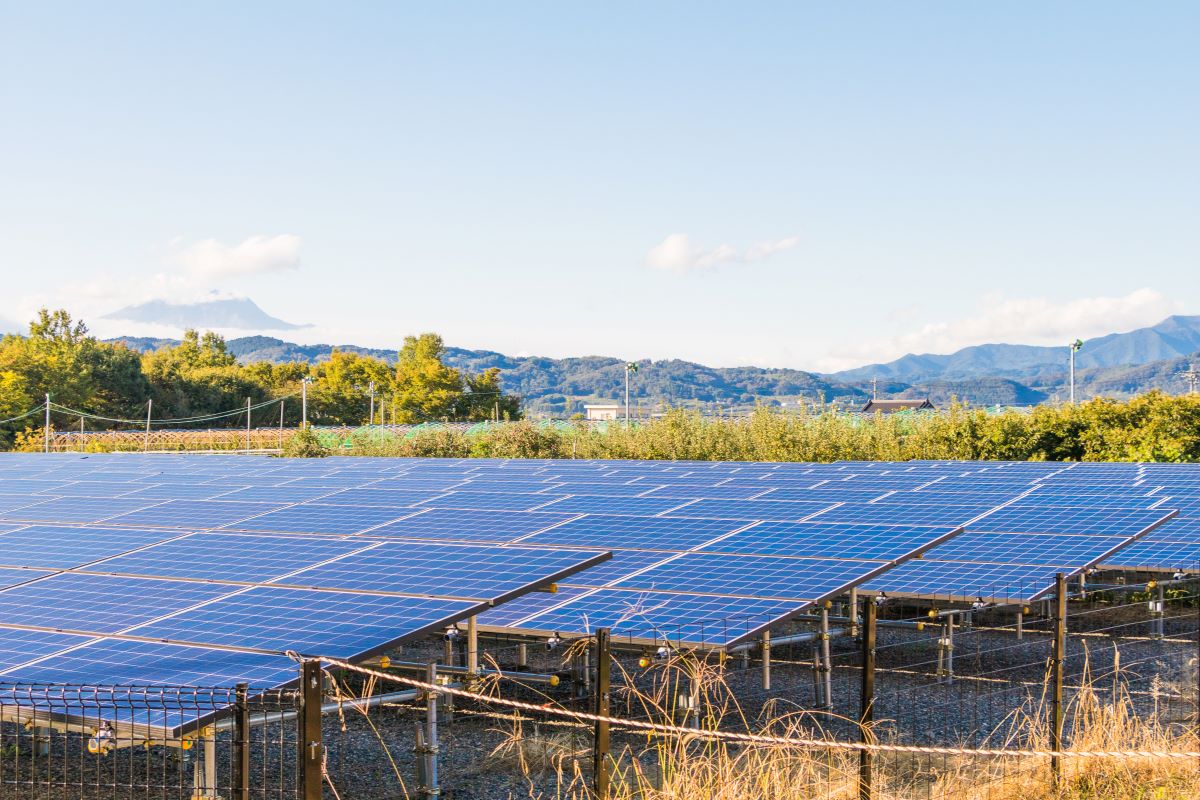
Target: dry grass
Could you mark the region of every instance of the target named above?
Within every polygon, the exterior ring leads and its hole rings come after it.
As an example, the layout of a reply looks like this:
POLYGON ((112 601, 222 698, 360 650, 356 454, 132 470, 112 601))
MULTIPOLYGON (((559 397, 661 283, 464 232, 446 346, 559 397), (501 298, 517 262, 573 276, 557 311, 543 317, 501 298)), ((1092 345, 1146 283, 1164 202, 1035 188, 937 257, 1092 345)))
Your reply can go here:
MULTIPOLYGON (((623 735, 613 754, 611 800, 847 800, 858 797, 858 752, 733 745, 692 736, 670 738, 623 735)), ((1155 758, 1104 759, 1063 757, 1060 780, 1055 781, 1048 758, 904 753, 881 753, 875 756, 875 800, 1195 800, 1200 797, 1200 765, 1195 760, 1155 758)), ((800 712, 782 712, 773 705, 751 720, 723 682, 719 664, 676 657, 657 672, 653 685, 640 691, 624 690, 614 712, 672 724, 690 724, 702 729, 747 730, 806 739, 822 736, 812 717, 800 712), (681 698, 698 697, 701 714, 680 714, 681 698)), ((1138 714, 1128 692, 1095 689, 1087 679, 1064 710, 1071 751, 1142 750, 1188 752, 1200 750, 1196 721, 1181 726, 1138 714)), ((525 775, 531 799, 590 800, 590 741, 586 732, 533 728, 516 721, 491 762, 525 775), (556 786, 546 792, 547 774, 556 786)), ((1049 750, 1051 737, 1046 693, 1026 707, 1014 711, 1005 727, 988 746, 1049 750)))

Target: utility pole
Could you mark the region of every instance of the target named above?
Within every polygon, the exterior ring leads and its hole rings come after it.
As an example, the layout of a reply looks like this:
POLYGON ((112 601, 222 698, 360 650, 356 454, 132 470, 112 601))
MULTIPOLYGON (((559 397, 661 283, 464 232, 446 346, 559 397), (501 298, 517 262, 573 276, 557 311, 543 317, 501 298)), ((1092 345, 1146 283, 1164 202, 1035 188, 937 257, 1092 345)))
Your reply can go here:
POLYGON ((638 372, 638 366, 636 362, 628 362, 625 366, 625 426, 628 431, 630 425, 630 374, 638 372))
POLYGON ((375 393, 375 381, 369 382, 370 406, 370 413, 368 425, 374 425, 374 409, 375 405, 374 401, 375 393))
POLYGON ((51 406, 50 393, 45 393, 45 414, 44 437, 44 449, 46 453, 50 453, 50 444, 51 406))
POLYGON ((151 428, 152 405, 153 401, 151 397, 148 401, 145 433, 144 438, 144 451, 148 451, 151 428))
POLYGON ((872 388, 871 397, 872 401, 877 400, 877 378, 873 377, 872 380, 872 388))
POLYGON ((1195 363, 1192 363, 1188 370, 1178 373, 1180 377, 1187 381, 1189 389, 1189 394, 1196 394, 1200 385, 1200 374, 1195 363))
POLYGON ((246 423, 246 449, 248 453, 251 448, 251 398, 247 396, 246 405, 246 412, 247 416, 246 423))
POLYGON ((1070 403, 1075 405, 1075 355, 1078 350, 1082 348, 1083 344, 1082 340, 1077 339, 1069 345, 1070 357, 1070 403))

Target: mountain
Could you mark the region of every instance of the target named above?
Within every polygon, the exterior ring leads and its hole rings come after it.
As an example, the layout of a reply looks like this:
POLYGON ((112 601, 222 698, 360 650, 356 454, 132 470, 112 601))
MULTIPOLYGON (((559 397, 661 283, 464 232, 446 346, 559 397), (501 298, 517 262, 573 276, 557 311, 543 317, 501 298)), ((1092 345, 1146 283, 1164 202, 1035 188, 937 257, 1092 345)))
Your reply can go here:
MULTIPOLYGON (((660 404, 700 407, 745 407, 760 402, 830 401, 837 400, 859 405, 869 394, 861 388, 834 384, 808 372, 784 369, 736 368, 713 368, 681 360, 639 361, 641 368, 631 385, 631 403, 651 410, 660 404)), ((537 357, 511 357, 497 352, 448 347, 445 359, 450 366, 474 373, 493 367, 501 369, 505 390, 521 395, 528 413, 563 416, 580 411, 587 402, 618 402, 623 399, 625 371, 623 359, 596 356, 560 359, 537 357)), ((263 335, 230 339, 226 346, 243 363, 262 361, 277 363, 301 362, 316 363, 328 359, 335 346, 326 344, 302 345, 263 335)), ((141 337, 123 337, 115 340, 143 353, 178 343, 174 340, 141 337)), ((398 351, 339 345, 338 350, 354 352, 395 363, 398 351)))
MULTIPOLYGON (((1068 351, 1065 344, 1058 347, 1000 344, 989 344, 967 347, 948 355, 910 354, 891 362, 871 365, 829 374, 824 377, 839 382, 870 381, 873 377, 913 383, 942 379, 958 379, 985 376, 1023 381, 1047 382, 1067 373, 1068 351)), ((1087 340, 1076 356, 1076 370, 1105 367, 1131 366, 1183 357, 1200 350, 1200 316, 1171 316, 1156 325, 1123 333, 1115 333, 1087 340)))
POLYGON ((126 307, 105 315, 106 319, 165 325, 181 328, 229 329, 250 330, 294 330, 310 326, 293 324, 269 315, 249 298, 203 300, 195 303, 172 303, 162 300, 154 300, 126 307))
MULTIPOLYGON (((1013 345, 982 345, 946 356, 911 355, 887 364, 823 376, 798 370, 753 368, 715 368, 679 360, 643 361, 632 383, 632 402, 649 411, 663 405, 742 410, 758 403, 791 405, 826 400, 853 407, 862 404, 875 388, 881 398, 926 397, 939 406, 955 398, 976 405, 1031 405, 1067 397, 1064 349, 1013 345)), ((1155 388, 1177 393, 1187 388, 1179 376, 1193 360, 1200 361, 1200 317, 1172 317, 1151 328, 1090 339, 1077 356, 1077 396, 1084 399, 1095 396, 1125 397, 1155 388), (1165 351, 1172 354, 1165 359, 1150 358, 1165 351)), ((597 356, 572 358, 514 357, 491 351, 448 347, 446 362, 472 374, 494 367, 500 369, 505 389, 522 396, 527 414, 562 417, 580 411, 586 402, 621 402, 624 391, 624 360, 597 356)), ((229 350, 242 362, 320 362, 329 358, 335 346, 325 344, 304 345, 258 335, 228 340, 229 350)), ((117 340, 142 353, 179 342, 169 339, 127 337, 117 340)), ((338 345, 337 349, 396 362, 397 350, 338 345)))

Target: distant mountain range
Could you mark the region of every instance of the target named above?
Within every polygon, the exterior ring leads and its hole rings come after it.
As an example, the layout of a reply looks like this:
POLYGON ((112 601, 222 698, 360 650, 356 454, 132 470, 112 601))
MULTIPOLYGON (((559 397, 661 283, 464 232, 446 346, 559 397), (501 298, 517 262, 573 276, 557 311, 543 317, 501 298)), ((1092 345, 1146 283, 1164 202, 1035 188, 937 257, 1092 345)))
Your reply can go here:
MULTIPOLYGON (((880 397, 929 397, 936 405, 957 397, 977 405, 1031 405, 1066 396, 1067 348, 997 344, 969 347, 949 355, 909 355, 892 362, 824 375, 796 370, 746 367, 714 368, 680 360, 644 361, 633 383, 633 402, 649 409, 665 404, 709 408, 745 407, 757 403, 809 403, 822 400, 858 406, 868 398, 875 378, 880 397)), ((1200 316, 1173 316, 1154 326, 1088 340, 1077 355, 1077 396, 1127 396, 1155 388, 1177 393, 1186 388, 1179 375, 1195 356, 1200 361, 1200 316)), ((580 410, 587 402, 617 402, 623 397, 624 360, 595 356, 561 359, 507 356, 493 351, 447 348, 447 363, 474 373, 493 366, 501 370, 506 389, 522 396, 529 414, 563 416, 580 410)), ((328 358, 334 347, 326 344, 302 345, 263 335, 230 339, 228 348, 243 362, 319 362, 328 358)), ((125 337, 119 340, 143 352, 177 342, 166 339, 125 337)), ((342 345, 336 348, 395 362, 397 351, 342 345)))
POLYGON ((125 307, 105 315, 105 319, 164 325, 180 328, 254 330, 294 330, 310 326, 290 323, 268 314, 249 298, 232 298, 205 300, 193 303, 173 303, 163 300, 154 300, 125 307))
MULTIPOLYGON (((1050 347, 1004 344, 988 344, 964 348, 950 355, 910 354, 891 362, 866 366, 830 374, 829 379, 846 382, 862 381, 877 378, 913 383, 941 379, 958 379, 985 376, 1020 380, 1065 372, 1067 368, 1068 350, 1065 341, 1062 347, 1050 347)), ((1200 316, 1171 316, 1156 325, 1124 333, 1115 333, 1087 340, 1076 356, 1076 370, 1103 367, 1132 366, 1187 356, 1200 350, 1200 316)))

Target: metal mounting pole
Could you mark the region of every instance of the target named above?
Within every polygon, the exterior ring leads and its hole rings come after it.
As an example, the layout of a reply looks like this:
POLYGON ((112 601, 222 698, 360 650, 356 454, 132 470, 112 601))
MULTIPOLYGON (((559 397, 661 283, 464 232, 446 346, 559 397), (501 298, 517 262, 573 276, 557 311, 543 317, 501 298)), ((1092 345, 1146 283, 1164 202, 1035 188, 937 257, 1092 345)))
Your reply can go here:
POLYGON ((769 691, 771 688, 771 672, 770 667, 771 655, 770 634, 770 630, 764 630, 761 639, 762 673, 762 686, 764 691, 769 691))
MULTIPOLYGON (((1063 746, 1063 727, 1064 721, 1063 702, 1064 669, 1066 644, 1067 582, 1063 573, 1057 573, 1056 578, 1056 593, 1052 663, 1053 679, 1051 750, 1057 752, 1061 751, 1063 746)), ((1060 757, 1056 755, 1051 757, 1051 769, 1056 788, 1061 777, 1061 768, 1060 757)))
POLYGON ((236 686, 236 694, 233 743, 233 800, 250 800, 250 714, 247 700, 248 686, 245 682, 236 686))
POLYGON ((832 668, 830 646, 829 613, 827 608, 822 608, 820 626, 821 650, 821 668, 823 683, 823 706, 826 711, 832 711, 832 668))
MULTIPOLYGON (((427 798, 436 798, 440 793, 438 770, 438 752, 439 748, 438 735, 438 692, 431 690, 426 694, 426 723, 423 746, 419 755, 423 767, 422 784, 418 788, 419 796, 427 798)), ((426 682, 431 685, 437 685, 437 665, 431 661, 427 666, 426 682)))
POLYGON ((301 664, 301 690, 298 739, 300 749, 299 760, 300 800, 322 800, 323 756, 322 727, 322 684, 323 676, 319 660, 307 660, 301 664))
POLYGON ((473 684, 477 678, 479 673, 478 654, 478 643, 477 620, 476 616, 470 616, 467 621, 467 656, 468 682, 473 684))
POLYGON ((528 671, 527 644, 523 642, 518 644, 518 661, 517 670, 523 672, 528 671))
MULTIPOLYGON (((862 677, 860 697, 860 741, 867 742, 873 737, 870 730, 874 712, 876 646, 876 630, 877 608, 872 600, 868 599, 863 607, 862 658, 862 677)), ((872 800, 872 787, 873 753, 864 749, 859 752, 859 800, 872 800)))
POLYGON ((1154 637, 1160 639, 1164 638, 1165 634, 1165 627, 1164 623, 1165 615, 1165 590, 1162 582, 1158 582, 1157 589, 1157 596, 1154 608, 1154 637))
POLYGON ((609 772, 610 735, 609 724, 605 719, 610 715, 611 668, 610 635, 608 628, 599 628, 596 632, 596 688, 595 711, 597 718, 594 728, 593 772, 594 792, 597 800, 608 800, 610 779, 609 772))

